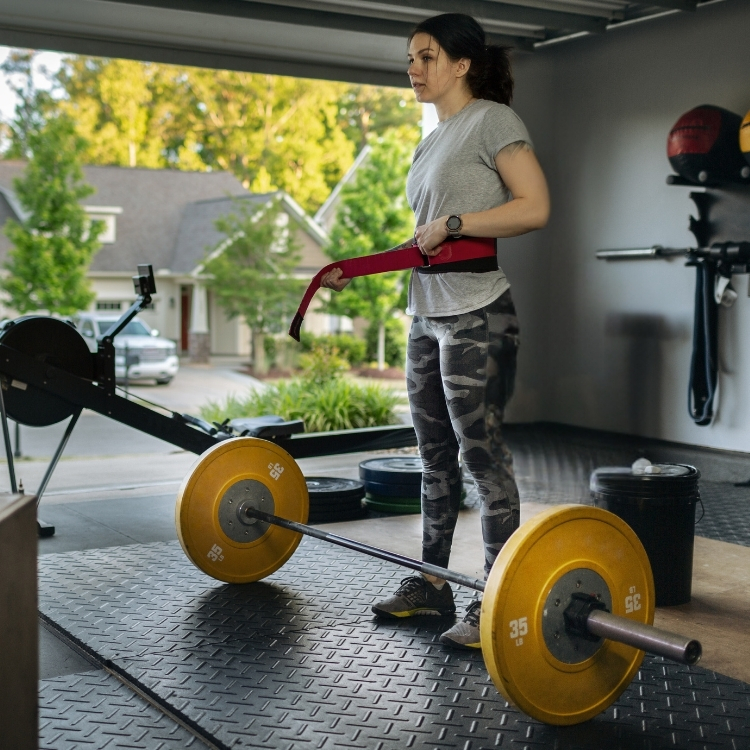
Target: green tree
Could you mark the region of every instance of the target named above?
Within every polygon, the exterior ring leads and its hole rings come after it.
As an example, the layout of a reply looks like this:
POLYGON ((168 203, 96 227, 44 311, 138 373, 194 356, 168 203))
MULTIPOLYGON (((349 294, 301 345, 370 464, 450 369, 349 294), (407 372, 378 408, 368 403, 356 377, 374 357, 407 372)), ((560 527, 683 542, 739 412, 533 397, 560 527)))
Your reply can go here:
POLYGON ((87 140, 86 161, 92 164, 109 164, 132 167, 163 168, 170 167, 205 170, 207 166, 196 152, 191 130, 195 113, 185 69, 176 66, 117 59, 74 56, 66 58, 55 79, 62 92, 58 107, 74 119, 79 133, 87 140))
MULTIPOLYGON (((326 252, 334 261, 357 256, 382 252, 405 241, 413 230, 413 216, 405 198, 405 184, 411 157, 416 141, 408 131, 392 130, 384 137, 373 140, 371 152, 352 182, 344 187, 326 252)), ((341 293, 332 293, 327 308, 330 313, 352 317, 363 317, 378 327, 378 368, 384 369, 385 347, 385 323, 405 302, 407 271, 356 278, 341 293)))
POLYGON ((246 188, 260 193, 283 189, 309 211, 320 206, 353 160, 354 145, 343 130, 338 107, 346 84, 231 71, 217 71, 151 63, 77 56, 67 58, 57 78, 63 93, 59 106, 77 120, 79 131, 90 143, 86 156, 90 163, 161 168, 172 166, 183 169, 220 169, 233 172, 246 188))
POLYGON ((345 88, 339 102, 339 111, 345 135, 355 144, 357 153, 363 148, 371 137, 381 137, 391 130, 400 128, 409 141, 419 141, 420 134, 421 107, 410 90, 368 85, 350 85, 345 88))
POLYGON ((88 307, 94 297, 86 277, 89 264, 100 245, 98 237, 104 225, 98 221, 90 222, 78 201, 93 193, 94 189, 83 181, 80 158, 86 143, 76 132, 74 123, 64 115, 48 119, 42 129, 28 132, 27 139, 29 160, 23 176, 14 180, 14 189, 26 215, 21 221, 8 220, 5 225, 5 232, 13 246, 5 265, 10 274, 0 281, 0 287, 8 294, 8 305, 20 313, 43 309, 66 316, 88 307))
POLYGON ((34 52, 13 50, 3 69, 21 103, 10 126, 8 156, 23 158, 26 152, 24 133, 55 112, 67 113, 76 123, 77 132, 89 143, 83 156, 85 163, 196 170, 219 169, 233 172, 246 188, 260 193, 283 189, 308 211, 316 211, 351 164, 356 154, 368 140, 400 127, 410 140, 417 137, 421 110, 408 90, 230 71, 209 70, 164 64, 82 56, 67 56, 58 72, 49 79, 52 92, 35 90, 31 73, 34 52))
MULTIPOLYGON (((400 366, 405 362, 407 339, 405 328, 401 318, 392 317, 385 320, 384 341, 384 361, 395 366, 400 366)), ((379 336, 380 332, 378 325, 371 325, 366 331, 363 343, 365 347, 365 357, 368 362, 377 361, 379 357, 379 348, 381 344, 379 336)))
POLYGON ((195 70, 188 75, 195 114, 191 127, 203 161, 210 168, 232 171, 245 187, 255 192, 285 190, 307 211, 315 211, 323 202, 354 159, 354 146, 339 126, 337 104, 344 84, 230 71, 195 70))
POLYGON ((293 273, 299 261, 299 247, 294 236, 296 225, 290 224, 277 199, 262 206, 238 198, 235 202, 235 212, 216 220, 215 226, 227 237, 209 253, 203 267, 207 288, 212 290, 217 302, 230 318, 243 317, 251 331, 252 363, 255 371, 262 374, 266 371, 264 334, 279 330, 300 299, 304 289, 304 281, 294 278, 293 273))

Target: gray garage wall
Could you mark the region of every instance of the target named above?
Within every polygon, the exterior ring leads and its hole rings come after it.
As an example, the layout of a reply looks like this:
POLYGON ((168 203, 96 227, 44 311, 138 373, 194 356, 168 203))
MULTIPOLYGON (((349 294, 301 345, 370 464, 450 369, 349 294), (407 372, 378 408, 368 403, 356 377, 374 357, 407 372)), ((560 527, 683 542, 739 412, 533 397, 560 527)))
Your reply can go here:
POLYGON ((717 419, 710 427, 696 427, 688 417, 686 405, 691 348, 694 272, 679 261, 641 261, 613 264, 595 260, 596 249, 648 246, 657 243, 678 248, 694 245, 687 218, 696 211, 685 187, 666 186, 665 178, 671 171, 666 155, 666 135, 681 113, 707 102, 744 114, 750 107, 750 1, 730 0, 689 13, 669 16, 541 50, 516 62, 517 92, 515 106, 528 125, 549 180, 553 199, 553 215, 546 230, 502 243, 501 262, 511 280, 522 323, 522 343, 517 396, 507 418, 512 421, 545 420, 735 450, 750 451, 750 304, 747 275, 733 278, 740 297, 733 308, 721 312, 721 398, 717 419))

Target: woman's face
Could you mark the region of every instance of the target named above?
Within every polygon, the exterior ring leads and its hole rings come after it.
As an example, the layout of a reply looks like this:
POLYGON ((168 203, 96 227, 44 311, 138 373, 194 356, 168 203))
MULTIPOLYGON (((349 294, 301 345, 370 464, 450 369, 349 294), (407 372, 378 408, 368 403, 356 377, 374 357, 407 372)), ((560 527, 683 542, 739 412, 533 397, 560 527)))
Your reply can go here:
POLYGON ((410 41, 407 55, 409 63, 408 73, 417 101, 423 103, 432 103, 454 87, 464 85, 463 79, 468 68, 469 61, 463 59, 453 62, 432 36, 425 33, 418 33, 410 41))

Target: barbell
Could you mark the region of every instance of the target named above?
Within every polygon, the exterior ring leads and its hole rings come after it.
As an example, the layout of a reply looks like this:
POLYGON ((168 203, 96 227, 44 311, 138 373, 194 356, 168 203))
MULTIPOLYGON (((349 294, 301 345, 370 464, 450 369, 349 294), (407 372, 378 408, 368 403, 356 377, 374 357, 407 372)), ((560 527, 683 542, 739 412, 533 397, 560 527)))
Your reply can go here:
POLYGON ((481 646, 486 666, 497 689, 508 701, 533 718, 556 726, 584 722, 609 707, 631 683, 647 651, 685 664, 696 664, 702 654, 700 642, 652 627, 655 597, 652 573, 645 550, 632 529, 615 515, 593 506, 561 505, 539 514, 521 526, 505 544, 485 581, 305 525, 308 513, 308 494, 304 476, 294 459, 276 444, 255 438, 236 438, 220 443, 203 453, 180 487, 175 511, 178 537, 187 557, 208 576, 229 583, 251 583, 273 574, 293 555, 303 534, 484 592, 480 621, 481 646))

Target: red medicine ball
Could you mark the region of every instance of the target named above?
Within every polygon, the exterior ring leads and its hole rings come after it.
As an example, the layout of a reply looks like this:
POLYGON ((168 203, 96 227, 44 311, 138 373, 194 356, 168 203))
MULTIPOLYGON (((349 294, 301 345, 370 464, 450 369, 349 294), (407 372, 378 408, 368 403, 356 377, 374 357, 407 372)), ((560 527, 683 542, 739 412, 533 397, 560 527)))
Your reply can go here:
POLYGON ((738 134, 742 120, 740 116, 720 107, 709 105, 704 105, 689 111, 680 118, 668 134, 667 153, 673 169, 682 177, 698 184, 706 184, 727 181, 745 182, 746 163, 738 143, 738 134))

